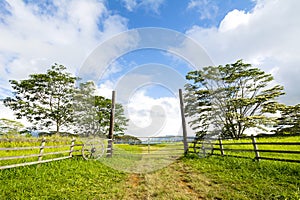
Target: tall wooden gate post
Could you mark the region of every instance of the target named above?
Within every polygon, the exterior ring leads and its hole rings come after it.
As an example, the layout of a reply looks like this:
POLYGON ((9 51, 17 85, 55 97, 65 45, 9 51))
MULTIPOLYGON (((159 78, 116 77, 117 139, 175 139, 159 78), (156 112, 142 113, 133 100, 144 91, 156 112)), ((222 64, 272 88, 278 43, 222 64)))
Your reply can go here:
POLYGON ((113 151, 113 138, 114 126, 114 122, 115 106, 115 91, 112 91, 112 101, 111 108, 110 119, 110 123, 108 139, 107 156, 108 157, 112 157, 113 151))
POLYGON ((184 111, 185 110, 184 105, 182 90, 180 88, 179 90, 180 106, 181 113, 182 125, 183 137, 184 149, 184 153, 186 154, 188 150, 187 134, 186 125, 186 123, 184 111))

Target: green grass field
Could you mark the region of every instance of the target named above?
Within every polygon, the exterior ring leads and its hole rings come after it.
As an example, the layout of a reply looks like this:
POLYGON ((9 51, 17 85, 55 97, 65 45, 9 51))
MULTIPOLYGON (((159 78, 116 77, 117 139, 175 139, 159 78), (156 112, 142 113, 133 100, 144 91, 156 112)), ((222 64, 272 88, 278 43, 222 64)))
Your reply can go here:
MULTIPOLYGON (((0 199, 95 199, 250 199, 300 199, 300 164, 271 161, 267 161, 255 162, 249 159, 213 156, 203 159, 199 158, 194 154, 190 154, 185 157, 178 159, 161 169, 148 173, 131 173, 120 171, 110 167, 106 164, 116 162, 112 159, 121 158, 106 159, 106 163, 102 161, 85 160, 78 156, 71 159, 36 165, 3 170, 0 171, 0 199)), ((148 151, 146 146, 125 145, 115 146, 127 153, 129 150, 139 153, 148 151)), ((159 146, 153 146, 153 150, 163 149, 165 147, 159 146)))
POLYGON ((126 179, 126 174, 114 170, 97 161, 86 161, 81 158, 70 159, 37 165, 4 170, 0 171, 1 176, 0 199, 90 199, 108 199, 113 198, 118 199, 119 190, 126 179))

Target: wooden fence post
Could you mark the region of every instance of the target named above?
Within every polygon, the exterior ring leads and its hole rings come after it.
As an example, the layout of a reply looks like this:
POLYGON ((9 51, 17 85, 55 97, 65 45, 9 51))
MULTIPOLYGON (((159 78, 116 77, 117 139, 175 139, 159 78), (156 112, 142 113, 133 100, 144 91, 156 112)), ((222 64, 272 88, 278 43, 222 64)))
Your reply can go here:
POLYGON ((108 157, 112 157, 113 151, 113 138, 114 126, 115 104, 115 91, 112 91, 112 99, 111 108, 110 119, 110 123, 108 139, 107 158, 108 157))
POLYGON ((148 155, 150 152, 150 138, 148 136, 148 155))
POLYGON ((41 161, 43 156, 44 149, 46 140, 44 136, 42 139, 42 140, 39 153, 38 160, 39 161, 41 161))
POLYGON ((224 150, 221 138, 219 138, 219 144, 222 157, 223 155, 224 157, 224 150))
POLYGON ((258 146, 257 146, 255 137, 252 135, 251 134, 252 143, 254 148, 255 154, 255 158, 258 162, 259 161, 260 155, 259 156, 258 146))
POLYGON ((181 113, 182 125, 183 135, 184 151, 185 155, 188 151, 187 133, 186 127, 186 123, 184 111, 185 110, 184 105, 182 90, 180 89, 179 90, 180 107, 181 113))
POLYGON ((72 154, 74 149, 75 141, 77 139, 73 138, 72 139, 70 147, 70 151, 69 156, 70 157, 74 156, 72 154))

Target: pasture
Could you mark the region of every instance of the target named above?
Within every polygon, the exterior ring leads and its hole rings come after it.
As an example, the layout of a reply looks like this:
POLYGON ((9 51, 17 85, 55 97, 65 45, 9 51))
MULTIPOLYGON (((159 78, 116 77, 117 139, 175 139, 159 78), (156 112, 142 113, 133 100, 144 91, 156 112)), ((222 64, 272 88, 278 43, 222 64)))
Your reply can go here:
MULTIPOLYGON (((0 172, 0 199, 300 199, 300 165, 297 163, 291 163, 272 161, 264 161, 256 162, 250 159, 227 157, 213 156, 206 158, 199 158, 194 154, 188 154, 187 156, 179 158, 165 167, 161 169, 148 173, 131 173, 113 169, 103 161, 85 160, 79 156, 64 160, 42 164, 2 170, 0 172)), ((149 151, 145 145, 115 145, 115 148, 122 149, 126 151, 131 150, 138 153, 149 151)), ((156 145, 156 150, 164 148, 164 145, 156 145)), ((108 158, 105 162, 110 162, 108 158)), ((115 162, 112 158, 111 163, 115 162)))

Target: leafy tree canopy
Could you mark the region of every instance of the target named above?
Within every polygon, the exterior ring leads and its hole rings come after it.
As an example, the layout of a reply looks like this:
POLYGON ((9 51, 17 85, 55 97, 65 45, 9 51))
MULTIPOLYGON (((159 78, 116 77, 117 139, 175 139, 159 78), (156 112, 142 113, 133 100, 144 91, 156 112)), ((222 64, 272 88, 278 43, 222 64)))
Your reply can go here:
MULTIPOLYGON (((78 78, 65 71, 67 68, 62 65, 55 64, 44 74, 31 74, 28 79, 17 81, 12 79, 10 82, 14 91, 14 96, 4 99, 4 105, 9 107, 14 111, 17 118, 25 117, 29 122, 33 123, 36 129, 45 130, 45 128, 53 129, 55 126, 55 132, 60 133, 63 131, 69 131, 73 130, 79 134, 86 135, 107 134, 109 126, 111 104, 111 100, 103 97, 95 95, 96 87, 93 82, 80 83, 80 84, 77 88, 75 84, 78 78)), ((124 111, 122 105, 116 103, 115 116, 115 133, 122 134, 126 128, 128 121, 124 115, 124 111)))
POLYGON ((21 129, 25 128, 24 127, 24 125, 20 122, 17 121, 4 118, 1 118, 0 121, 0 134, 3 135, 13 135, 20 134, 21 129))
POLYGON ((114 137, 115 141, 115 143, 124 144, 140 144, 143 142, 140 139, 134 136, 126 135, 118 135, 114 137))
POLYGON ((72 106, 74 89, 74 85, 77 78, 73 76, 69 73, 65 72, 66 68, 62 65, 55 64, 44 74, 31 74, 28 79, 19 81, 13 80, 9 80, 14 90, 14 97, 9 97, 4 100, 4 104, 12 109, 17 117, 18 118, 26 117, 28 121, 39 127, 39 128, 44 127, 56 126, 56 132, 60 131, 61 127, 69 125, 72 120, 73 109, 72 106))
POLYGON ((196 132, 198 136, 203 136, 213 129, 220 130, 223 136, 234 138, 240 138, 246 129, 252 127, 257 127, 264 130, 263 125, 273 120, 263 113, 274 113, 278 109, 278 105, 276 98, 284 94, 282 85, 272 85, 273 78, 271 74, 268 74, 258 68, 254 68, 251 64, 246 64, 239 60, 232 64, 205 67, 201 70, 188 72, 186 79, 191 82, 185 86, 186 92, 185 96, 186 108, 186 116, 191 119, 189 123, 196 132))
MULTIPOLYGON (((96 87, 94 82, 87 82, 83 83, 80 83, 79 87, 75 95, 74 102, 75 113, 74 118, 74 127, 76 127, 77 131, 86 136, 93 135, 107 135, 109 130, 110 122, 111 106, 112 102, 111 100, 101 96, 95 95, 96 87)), ((124 110, 121 104, 116 104, 115 109, 115 115, 114 132, 117 134, 123 134, 126 129, 127 124, 128 120, 124 115, 124 110)))
POLYGON ((300 104, 298 104, 294 106, 290 106, 282 105, 280 109, 281 113, 281 117, 277 119, 278 121, 277 133, 280 134, 299 134, 300 132, 300 104))

